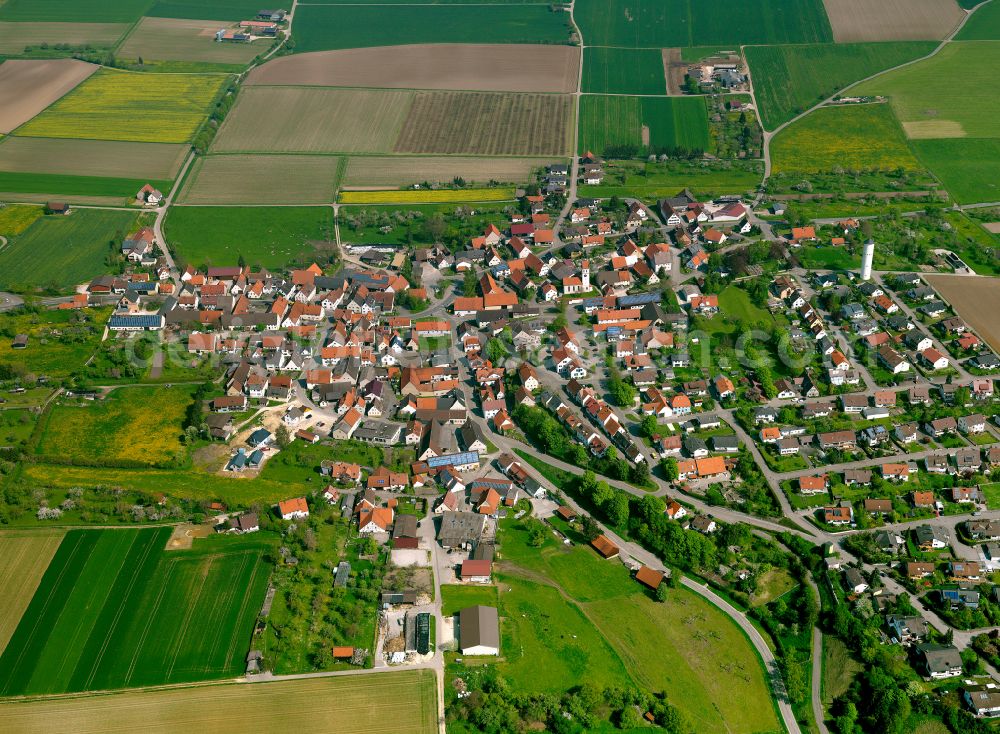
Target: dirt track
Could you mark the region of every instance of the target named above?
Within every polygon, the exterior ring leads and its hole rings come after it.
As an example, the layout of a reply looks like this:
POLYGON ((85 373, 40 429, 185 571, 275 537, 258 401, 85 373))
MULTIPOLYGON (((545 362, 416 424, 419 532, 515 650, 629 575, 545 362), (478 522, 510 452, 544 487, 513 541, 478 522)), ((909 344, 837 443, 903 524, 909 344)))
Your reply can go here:
POLYGON ((581 51, 571 46, 501 44, 489 45, 447 44, 443 45, 417 45, 326 51, 281 57, 258 67, 248 75, 247 85, 299 85, 429 89, 569 93, 576 91, 581 51))
POLYGON ((71 59, 54 60, 8 60, 0 66, 0 133, 8 133, 29 120, 69 92, 98 70, 98 66, 71 59))
POLYGON ((846 42, 910 40, 937 40, 945 38, 955 28, 965 15, 955 2, 938 0, 823 0, 829 18, 835 42, 846 42))

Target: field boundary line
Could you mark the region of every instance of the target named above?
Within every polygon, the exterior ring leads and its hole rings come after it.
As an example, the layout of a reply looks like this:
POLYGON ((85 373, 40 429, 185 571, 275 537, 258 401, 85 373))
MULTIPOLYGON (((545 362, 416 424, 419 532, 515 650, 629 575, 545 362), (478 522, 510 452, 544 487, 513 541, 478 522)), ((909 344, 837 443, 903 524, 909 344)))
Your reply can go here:
POLYGON ((243 597, 236 620, 237 624, 233 626, 233 629, 225 661, 225 666, 227 670, 232 664, 232 658, 234 653, 234 649, 238 644, 238 637, 240 633, 239 624, 245 613, 254 589, 254 584, 260 572, 260 556, 250 550, 244 554, 251 559, 252 567, 250 577, 245 587, 243 597))
MULTIPOLYGON (((149 618, 154 619, 162 602, 167 587, 174 571, 174 564, 177 559, 169 559, 165 575, 160 584, 158 593, 153 605, 149 618)), ((151 627, 147 623, 144 627, 134 651, 124 679, 126 686, 130 682, 140 655, 151 627)))
MULTIPOLYGON (((168 680, 172 677, 174 668, 181 649, 183 640, 185 639, 193 617, 194 611, 199 605, 207 581, 208 573, 203 573, 193 602, 189 604, 184 616, 182 624, 178 631, 170 664, 165 676, 168 680)), ((211 563, 213 557, 209 557, 209 568, 211 563)))

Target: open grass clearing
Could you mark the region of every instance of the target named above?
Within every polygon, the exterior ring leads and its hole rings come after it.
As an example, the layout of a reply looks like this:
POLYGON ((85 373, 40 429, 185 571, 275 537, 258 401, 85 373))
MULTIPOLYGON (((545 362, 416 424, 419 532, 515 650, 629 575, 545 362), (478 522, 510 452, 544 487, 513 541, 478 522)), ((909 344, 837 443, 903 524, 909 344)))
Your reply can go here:
POLYGON ((968 138, 952 138, 954 139, 913 140, 911 144, 920 160, 940 179, 943 186, 956 201, 963 204, 1000 201, 1000 184, 995 173, 1000 165, 1000 139, 968 138))
POLYGON ((48 138, 79 138, 168 143, 184 143, 190 141, 207 116, 210 105, 218 94, 226 78, 220 75, 176 74, 149 74, 103 69, 18 130, 17 135, 48 138))
POLYGON ((0 19, 0 54, 18 55, 24 53, 27 46, 37 48, 45 44, 52 47, 57 44, 86 45, 109 48, 115 45, 130 26, 126 23, 66 22, 7 22, 0 19))
POLYGON ((812 172, 838 169, 896 169, 920 170, 921 166, 909 148, 891 108, 884 104, 862 104, 822 107, 781 131, 773 140, 771 151, 774 170, 778 172, 812 172))
POLYGON ((0 530, 0 578, 4 579, 5 593, 0 596, 0 655, 2 653, 30 602, 45 572, 63 537, 64 530, 44 528, 30 531, 0 530))
POLYGON ((272 537, 262 535, 239 538, 219 536, 196 540, 191 550, 165 550, 172 527, 144 529, 72 530, 65 535, 0 660, 0 689, 5 695, 72 692, 203 680, 231 676, 242 672, 253 625, 263 599, 270 569, 261 558, 272 537))
POLYGON ((835 699, 847 692, 855 674, 861 670, 863 666, 854 659, 846 645, 838 637, 831 635, 824 635, 823 644, 822 697, 824 704, 828 705, 835 699))
POLYGON ((112 466, 117 462, 133 462, 140 465, 179 465, 185 462, 186 450, 182 441, 184 415, 191 402, 192 387, 188 386, 120 388, 111 392, 104 399, 82 406, 56 405, 49 413, 37 451, 40 456, 50 456, 59 459, 99 464, 106 458, 112 466))
POLYGON ((752 603, 754 607, 762 606, 771 602, 793 589, 798 584, 785 569, 776 568, 766 572, 757 580, 757 589, 753 596, 752 603))
POLYGON ((916 40, 936 40, 944 38, 958 25, 964 14, 953 0, 823 0, 835 42, 916 40))
POLYGON ((249 43, 229 43, 217 42, 214 37, 217 31, 230 25, 225 21, 143 17, 116 52, 119 57, 133 60, 141 58, 145 61, 186 61, 237 65, 241 66, 247 64, 270 47, 273 41, 265 39, 249 43))
POLYGON ((118 141, 9 137, 0 143, 0 171, 95 177, 105 177, 129 179, 170 180, 176 176, 190 148, 179 144, 122 142, 118 141))
POLYGON ((441 586, 442 615, 451 616, 456 614, 463 609, 471 606, 480 605, 498 607, 498 597, 497 586, 493 585, 467 584, 446 584, 441 586))
POLYGON ((381 734, 389 723, 394 734, 436 734, 438 717, 435 673, 430 670, 400 670, 371 674, 276 682, 254 685, 234 684, 155 691, 130 692, 94 697, 0 704, 0 728, 9 731, 43 731, 54 721, 68 722, 76 731, 102 732, 112 720, 121 730, 146 732, 150 734, 174 734, 190 726, 192 721, 211 722, 212 734, 245 734, 247 720, 257 721, 264 730, 305 731, 334 731, 340 734, 381 734))
MULTIPOLYGON (((0 339, 0 363, 8 365, 22 373, 38 376, 44 375, 54 380, 65 377, 82 368, 87 360, 93 355, 100 341, 110 308, 89 309, 81 313, 74 311, 45 311, 38 313, 23 313, 17 312, 0 314, 0 326, 14 334, 23 333, 29 336, 28 346, 24 349, 11 349, 11 339, 0 339)), ((42 393, 31 396, 31 389, 22 396, 10 395, 10 405, 17 405, 16 400, 21 397, 32 397, 23 404, 32 405, 40 404, 52 388, 46 388, 42 393)))
POLYGON ((596 47, 586 49, 584 56, 584 65, 582 81, 582 91, 592 93, 637 94, 664 95, 667 91, 662 49, 629 49, 596 47))
POLYGON ((177 258, 182 262, 200 267, 210 265, 236 265, 241 254, 249 265, 280 269, 301 261, 307 264, 324 248, 333 248, 333 215, 331 207, 203 207, 177 206, 171 208, 165 223, 165 231, 177 258))
POLYGON ((347 152, 391 152, 409 111, 414 93, 410 91, 336 89, 297 87, 258 87, 245 88, 220 129, 213 147, 214 152, 305 152, 310 153, 347 152))
POLYGON ((272 205, 287 204, 321 204, 334 202, 341 158, 332 156, 283 155, 213 155, 197 159, 178 198, 179 204, 209 204, 216 205, 239 204, 272 205))
POLYGON ((580 152, 592 151, 601 155, 608 147, 633 146, 637 149, 648 147, 652 150, 682 148, 688 150, 706 150, 709 144, 708 116, 704 99, 700 97, 669 98, 587 95, 581 99, 579 148, 580 152))
POLYGON ((987 502, 988 508, 992 510, 1000 509, 1000 483, 991 483, 987 484, 979 485, 987 502))
POLYGON ((844 87, 877 72, 928 54, 936 47, 933 42, 904 43, 824 44, 769 46, 751 46, 746 48, 746 57, 751 69, 756 97, 765 129, 772 129, 844 87))
POLYGON ((580 60, 580 48, 561 45, 515 44, 416 44, 382 48, 378 47, 323 51, 279 57, 252 70, 247 78, 247 85, 309 85, 345 87, 466 90, 559 93, 573 93, 576 89, 580 60))
POLYGON ((8 133, 31 119, 68 93, 98 70, 96 65, 70 59, 52 60, 8 60, 0 65, 0 133, 8 133))
POLYGON ((4 410, 0 410, 0 447, 15 447, 23 445, 29 438, 34 428, 38 416, 33 410, 11 408, 5 405, 4 410))
MULTIPOLYGON (((993 81, 993 69, 1000 68, 1000 41, 952 42, 932 58, 876 78, 853 89, 852 94, 886 95, 904 128, 913 123, 937 123, 939 137, 1000 138, 1000 96, 982 93, 993 81), (952 123, 945 128, 939 127, 942 122, 952 123)), ((913 127, 919 137, 927 138, 928 134, 921 126, 913 127)))
POLYGON ((675 161, 654 164, 636 161, 613 161, 605 164, 606 177, 604 182, 597 186, 581 186, 579 194, 586 197, 607 198, 614 195, 634 197, 649 201, 674 196, 682 189, 688 188, 698 196, 709 198, 723 194, 737 194, 754 190, 759 186, 762 176, 762 164, 758 162, 741 162, 675 161))
POLYGON ((357 186, 404 186, 426 182, 431 183, 451 183, 456 177, 460 177, 470 184, 483 184, 495 181, 506 183, 526 183, 534 180, 534 172, 558 160, 552 158, 482 157, 443 156, 439 157, 419 156, 358 156, 349 158, 342 185, 346 187, 357 186))
POLYGON ((493 43, 543 44, 567 44, 570 36, 569 17, 567 13, 552 10, 546 5, 466 5, 452 4, 430 5, 363 5, 303 5, 296 10, 293 34, 296 52, 307 52, 351 48, 422 44, 463 43, 474 44, 487 39, 493 43))
POLYGON ((572 147, 573 106, 569 96, 562 95, 427 91, 416 93, 394 148, 394 152, 419 154, 542 155, 566 156, 572 147))
POLYGON ((1000 324, 995 315, 1000 312, 1000 277, 969 277, 934 273, 925 275, 928 282, 955 311, 965 321, 995 350, 1000 351, 1000 324))
POLYGON ((108 271, 105 262, 111 248, 119 248, 121 240, 136 221, 136 212, 80 209, 68 216, 60 215, 46 216, 36 221, 22 234, 12 239, 0 253, 0 288, 21 290, 39 287, 52 287, 63 291, 108 271))

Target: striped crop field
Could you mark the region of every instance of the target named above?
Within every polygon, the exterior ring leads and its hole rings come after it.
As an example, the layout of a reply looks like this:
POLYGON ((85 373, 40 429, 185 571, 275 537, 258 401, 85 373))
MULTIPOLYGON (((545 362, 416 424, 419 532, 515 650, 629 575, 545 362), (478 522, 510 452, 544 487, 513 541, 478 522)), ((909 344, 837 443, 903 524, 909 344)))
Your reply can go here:
POLYGON ((342 191, 339 196, 339 203, 348 204, 378 204, 476 202, 508 201, 515 199, 515 188, 502 188, 456 189, 426 190, 342 191))
POLYGON ((16 131, 19 136, 170 143, 184 143, 190 141, 208 115, 209 109, 227 78, 223 75, 175 74, 148 74, 102 69, 70 93, 16 131))
POLYGON ((239 538, 217 536, 197 541, 191 550, 164 550, 172 527, 138 529, 74 530, 67 532, 0 659, 0 695, 58 693, 186 682, 233 676, 242 673, 255 619, 260 610, 268 578, 268 567, 261 558, 269 540, 263 536, 239 538))
POLYGON ((4 579, 5 593, 0 596, 0 652, 1 654, 31 600, 63 536, 63 529, 45 529, 33 530, 0 530, 0 578, 4 579))

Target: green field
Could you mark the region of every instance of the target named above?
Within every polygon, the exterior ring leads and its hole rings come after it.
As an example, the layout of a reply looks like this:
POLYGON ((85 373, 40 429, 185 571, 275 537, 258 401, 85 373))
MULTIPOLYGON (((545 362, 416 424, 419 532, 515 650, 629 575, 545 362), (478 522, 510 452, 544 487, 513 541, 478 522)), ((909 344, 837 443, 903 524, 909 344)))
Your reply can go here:
POLYGON ((441 586, 442 615, 447 616, 455 615, 464 608, 476 605, 483 605, 496 607, 498 603, 497 587, 493 585, 446 584, 441 586))
POLYGON ((116 0, 112 3, 105 0, 77 0, 70 2, 63 0, 9 0, 0 6, 0 20, 8 21, 49 21, 91 23, 132 22, 138 19, 150 4, 150 0, 116 0))
POLYGON ((729 318, 749 324, 757 323, 768 324, 773 322, 771 315, 767 310, 753 304, 747 291, 732 284, 718 294, 720 311, 729 318))
POLYGON ((588 95, 581 99, 579 152, 592 151, 600 155, 611 146, 634 146, 639 149, 644 148, 643 127, 648 128, 648 147, 653 150, 679 148, 690 150, 706 150, 709 144, 707 110, 703 99, 699 97, 673 98, 597 96, 588 95))
POLYGON ((1000 42, 957 42, 948 44, 933 58, 887 74, 858 86, 851 93, 887 95, 909 138, 1000 138, 1000 96, 984 93, 994 82, 993 70, 1000 67, 1000 42))
POLYGON ((176 206, 171 208, 165 222, 166 234, 176 255, 181 262, 197 265, 234 265, 242 254, 248 264, 280 269, 294 262, 309 261, 320 252, 329 248, 328 242, 333 240, 333 213, 330 207, 190 207, 176 206))
MULTIPOLYGON (((83 367, 85 362, 93 355, 101 339, 110 308, 86 310, 84 317, 77 311, 44 311, 37 313, 23 313, 17 312, 0 314, 0 327, 7 333, 17 334, 22 333, 29 335, 28 348, 15 350, 11 348, 11 340, 7 338, 0 339, 0 364, 9 365, 16 371, 37 376, 43 375, 53 378, 66 377, 83 367)), ((34 404, 39 401, 32 400, 26 404, 34 404)), ((9 403, 16 405, 15 399, 11 399, 9 403)))
POLYGON ((574 14, 587 46, 613 46, 639 48, 652 48, 729 45, 727 50, 733 50, 740 44, 767 43, 811 43, 832 41, 832 34, 821 0, 749 0, 737 3, 726 0, 581 0, 575 5, 574 14))
POLYGON ((988 508, 992 510, 1000 509, 1000 483, 980 484, 980 488, 987 502, 988 508))
POLYGON ((612 161, 605 164, 607 177, 601 185, 579 187, 580 196, 600 198, 607 198, 614 195, 635 197, 650 200, 673 196, 684 187, 690 188, 697 196, 709 198, 722 194, 736 194, 756 189, 762 181, 762 165, 758 163, 743 162, 671 161, 665 164, 634 161, 612 161))
POLYGON ((990 2, 976 11, 957 35, 955 40, 1000 40, 1000 5, 995 2, 990 2))
POLYGON ((108 271, 105 260, 111 248, 119 249, 121 241, 136 222, 137 213, 124 211, 78 209, 68 216, 57 215, 44 217, 36 221, 21 235, 11 238, 8 246, 0 250, 0 288, 21 290, 52 286, 62 291, 108 271))
POLYGON ((179 465, 185 463, 186 451, 182 441, 184 415, 192 399, 192 388, 188 386, 175 386, 170 388, 160 387, 118 388, 102 400, 80 406, 58 405, 51 410, 42 434, 37 453, 43 456, 100 465, 105 459, 112 467, 118 462, 133 462, 140 465, 163 466, 179 465))
POLYGON ((150 9, 144 15, 155 17, 191 19, 224 20, 233 21, 253 19, 262 6, 253 0, 211 0, 207 2, 193 2, 189 0, 154 0, 150 9))
POLYGON ((850 84, 882 70, 928 54, 937 44, 929 42, 894 43, 823 44, 772 46, 750 46, 745 51, 754 82, 754 89, 765 129, 772 129, 850 84))
POLYGON ((585 49, 582 83, 582 92, 602 93, 653 95, 663 95, 667 92, 662 51, 658 49, 627 49, 598 47, 585 49))
POLYGON ((18 129, 16 134, 33 137, 76 138, 145 142, 184 143, 190 141, 208 115, 210 105, 214 101, 227 77, 223 75, 173 74, 145 74, 102 69, 39 115, 18 129))
POLYGON ((914 140, 911 144, 921 162, 937 176, 951 196, 961 204, 1000 201, 1000 181, 997 177, 997 171, 1000 164, 1000 139, 955 138, 954 139, 914 140))
POLYGON ((165 192, 169 192, 172 182, 165 180, 131 179, 88 176, 0 171, 0 192, 5 192, 12 198, 19 194, 45 194, 54 197, 69 198, 71 202, 76 198, 103 197, 112 197, 134 200, 135 194, 148 182, 165 192))
POLYGON ((110 726, 124 732, 178 732, 203 725, 213 734, 246 734, 248 720, 263 732, 336 732, 340 734, 436 734, 439 730, 435 672, 427 669, 409 670, 405 668, 370 674, 281 681, 255 685, 228 684, 155 691, 134 691, 89 697, 83 701, 67 697, 35 701, 0 704, 0 730, 7 732, 51 731, 54 720, 75 732, 107 732, 110 726))
POLYGON ((902 131, 889 106, 882 103, 825 107, 815 111, 781 131, 773 140, 771 148, 773 167, 776 172, 812 172, 839 169, 903 169, 920 170, 920 165, 908 146, 902 131))
MULTIPOLYGON (((541 548, 531 547, 521 524, 513 523, 504 528, 501 538, 504 560, 501 566, 501 606, 505 605, 504 582, 510 575, 534 582, 524 588, 524 603, 534 614, 526 618, 531 628, 561 607, 577 608, 585 619, 605 638, 633 681, 651 690, 665 692, 669 701, 683 711, 698 731, 760 732, 780 729, 759 658, 737 626, 722 612, 697 595, 682 588, 669 590, 667 603, 656 603, 617 561, 605 562, 585 545, 564 546, 548 534, 541 548), (557 595, 543 594, 539 587, 544 587, 557 595)), ((569 661, 560 659, 520 671, 515 679, 524 682, 548 678, 551 665, 566 666, 574 661, 568 652, 569 661)), ((536 655, 551 654, 555 641, 541 636, 539 649, 524 643, 524 650, 537 649, 536 655)), ((605 671, 592 660, 589 671, 605 671)))
POLYGON ((357 5, 351 6, 305 5, 297 9, 293 31, 296 52, 304 52, 359 47, 430 43, 528 43, 566 43, 569 38, 568 15, 562 12, 552 12, 547 5, 493 6, 445 5, 411 5, 395 6, 357 5))
POLYGON ((260 610, 269 571, 261 556, 269 540, 262 537, 236 538, 219 536, 197 541, 191 550, 164 550, 173 528, 68 531, 0 660, 0 695, 36 694, 109 689, 230 677, 242 673, 254 621, 260 610))
POLYGON ((0 235, 9 236, 22 234, 27 229, 45 213, 42 206, 20 205, 7 205, 0 208, 0 235))

